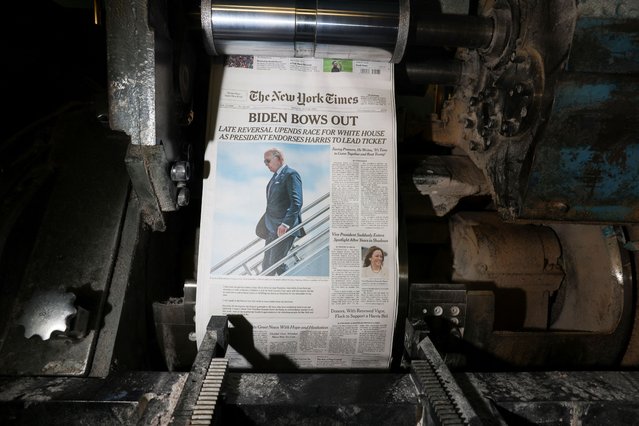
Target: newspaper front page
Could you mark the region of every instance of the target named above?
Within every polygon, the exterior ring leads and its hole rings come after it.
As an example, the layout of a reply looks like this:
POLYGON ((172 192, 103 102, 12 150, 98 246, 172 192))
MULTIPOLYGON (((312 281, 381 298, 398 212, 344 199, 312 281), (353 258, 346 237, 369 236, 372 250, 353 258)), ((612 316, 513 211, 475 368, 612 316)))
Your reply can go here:
POLYGON ((242 368, 279 358, 298 368, 384 368, 389 367, 398 298, 396 143, 393 64, 348 60, 228 56, 220 78, 211 78, 213 89, 219 93, 217 103, 211 106, 210 136, 205 155, 205 173, 199 242, 196 317, 197 342, 201 343, 210 315, 229 315, 231 326, 229 365, 242 368))

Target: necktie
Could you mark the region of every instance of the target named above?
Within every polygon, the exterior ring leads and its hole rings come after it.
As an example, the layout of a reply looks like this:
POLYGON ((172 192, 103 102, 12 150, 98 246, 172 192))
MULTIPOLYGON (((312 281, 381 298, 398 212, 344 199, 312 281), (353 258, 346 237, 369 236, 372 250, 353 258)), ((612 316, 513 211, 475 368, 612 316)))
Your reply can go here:
POLYGON ((267 186, 267 199, 270 194, 270 190, 272 186, 273 182, 274 182, 277 175, 277 173, 274 173, 267 186))

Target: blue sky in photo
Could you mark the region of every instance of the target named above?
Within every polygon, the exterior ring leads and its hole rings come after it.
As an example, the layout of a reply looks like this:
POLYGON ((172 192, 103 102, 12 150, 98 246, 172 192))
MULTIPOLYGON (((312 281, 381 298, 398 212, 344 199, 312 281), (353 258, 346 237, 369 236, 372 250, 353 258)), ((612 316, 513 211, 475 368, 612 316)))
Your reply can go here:
POLYGON ((211 261, 212 266, 256 238, 255 227, 266 208, 266 186, 272 175, 263 162, 263 153, 272 146, 284 151, 285 161, 288 166, 298 171, 302 180, 304 206, 330 191, 330 145, 320 144, 316 145, 279 143, 218 142, 214 187, 215 187, 211 261))

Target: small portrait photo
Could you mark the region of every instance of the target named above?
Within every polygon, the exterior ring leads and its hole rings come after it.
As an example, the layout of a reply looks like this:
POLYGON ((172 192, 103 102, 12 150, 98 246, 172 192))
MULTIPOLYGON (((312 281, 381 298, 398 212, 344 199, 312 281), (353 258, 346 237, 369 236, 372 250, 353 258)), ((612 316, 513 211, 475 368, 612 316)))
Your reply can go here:
POLYGON ((361 277, 362 279, 369 278, 388 278, 388 255, 385 249, 375 245, 370 246, 365 246, 361 248, 362 254, 362 262, 361 277))
POLYGON ((243 68, 252 69, 254 65, 254 56, 244 56, 236 55, 234 56, 227 56, 225 62, 225 66, 235 68, 243 68))
POLYGON ((253 276, 329 277, 330 163, 330 146, 269 142, 225 142, 219 144, 217 151, 213 207, 210 276, 232 275, 253 276))
POLYGON ((323 72, 352 72, 353 67, 352 64, 352 60, 334 59, 323 59, 323 72))

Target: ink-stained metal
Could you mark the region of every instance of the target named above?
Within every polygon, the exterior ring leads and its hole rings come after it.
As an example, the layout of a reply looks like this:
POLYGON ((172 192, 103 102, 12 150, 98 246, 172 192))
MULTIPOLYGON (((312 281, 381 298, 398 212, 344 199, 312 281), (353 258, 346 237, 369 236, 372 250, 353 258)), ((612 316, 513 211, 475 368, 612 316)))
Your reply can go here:
POLYGON ((639 221, 639 77, 639 9, 634 2, 618 0, 609 2, 587 1, 580 2, 570 54, 563 74, 554 92, 554 100, 546 127, 537 135, 537 143, 522 193, 521 217, 533 219, 561 220, 587 222, 635 223, 639 221))
POLYGON ((639 34, 637 30, 637 20, 625 17, 621 18, 599 17, 585 17, 578 21, 575 30, 571 60, 570 71, 589 72, 599 72, 613 74, 635 74, 639 72, 639 34))
POLYGON ((589 222, 639 222, 639 80, 633 77, 595 74, 568 74, 557 88, 551 116, 542 138, 537 146, 529 174, 521 213, 525 218, 565 220, 589 222))

